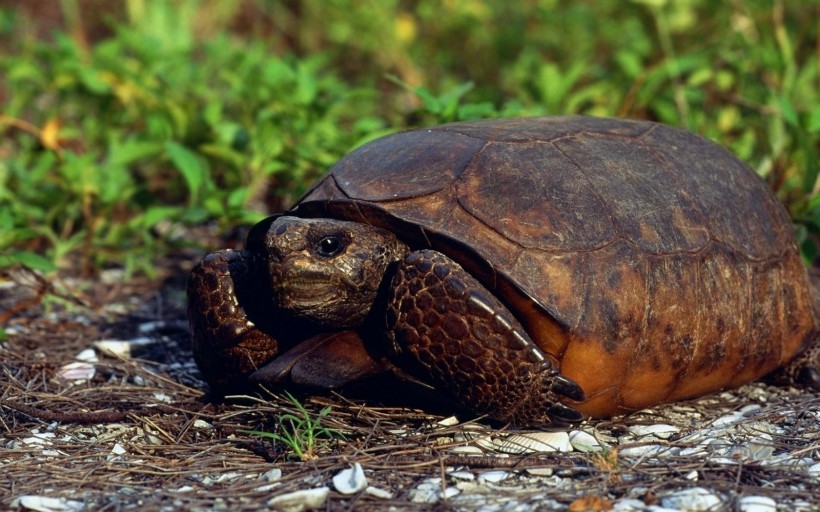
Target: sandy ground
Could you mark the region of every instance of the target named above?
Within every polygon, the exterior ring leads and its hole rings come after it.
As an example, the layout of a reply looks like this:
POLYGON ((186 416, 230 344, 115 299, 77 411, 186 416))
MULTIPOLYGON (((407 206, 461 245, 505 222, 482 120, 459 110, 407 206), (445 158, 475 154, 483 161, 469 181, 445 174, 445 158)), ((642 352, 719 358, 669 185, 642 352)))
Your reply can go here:
MULTIPOLYGON (((283 443, 246 433, 253 429, 282 434, 290 432, 281 415, 302 413, 280 392, 212 402, 191 358, 183 292, 188 260, 167 262, 157 279, 125 282, 117 271, 106 273, 97 280, 47 283, 57 295, 14 314, 6 326, 9 338, 0 348, 0 469, 0 508, 26 507, 43 510, 299 510, 309 505, 297 491, 311 491, 319 509, 334 510, 610 510, 655 510, 686 507, 696 510, 820 510, 820 395, 759 384, 695 401, 656 408, 633 416, 582 424, 574 430, 545 437, 540 432, 495 430, 470 418, 450 418, 416 409, 334 395, 300 397, 311 419, 331 407, 321 422, 334 433, 328 440, 320 437, 304 461, 283 443), (363 489, 346 490, 337 483, 358 463, 363 469, 363 489)), ((36 296, 42 281, 19 274, 0 283, 0 314, 36 296)))

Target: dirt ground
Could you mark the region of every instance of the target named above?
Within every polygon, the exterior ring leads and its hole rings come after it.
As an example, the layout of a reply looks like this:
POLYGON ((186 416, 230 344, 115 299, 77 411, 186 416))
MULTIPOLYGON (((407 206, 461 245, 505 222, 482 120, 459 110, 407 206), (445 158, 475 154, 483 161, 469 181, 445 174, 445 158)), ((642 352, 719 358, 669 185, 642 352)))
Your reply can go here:
MULTIPOLYGON (((0 346, 0 473, 0 508, 28 508, 43 510, 300 510, 298 501, 290 508, 275 499, 299 490, 326 489, 319 508, 329 510, 538 510, 555 508, 573 510, 652 510, 653 505, 670 507, 669 497, 697 487, 716 497, 708 510, 748 510, 743 498, 764 497, 776 507, 762 510, 820 510, 820 395, 758 384, 696 401, 657 408, 636 415, 582 424, 578 429, 599 439, 602 449, 553 452, 505 449, 486 440, 504 439, 505 433, 476 422, 459 423, 421 410, 334 395, 302 398, 313 418, 330 405, 322 424, 343 435, 320 441, 309 460, 302 461, 283 443, 248 434, 247 430, 285 433, 279 419, 284 412, 300 414, 292 402, 279 393, 212 402, 192 360, 184 308, 184 282, 190 259, 168 261, 156 280, 123 281, 121 273, 110 271, 94 280, 47 283, 59 296, 16 312, 6 324, 9 339, 0 346), (369 489, 346 494, 338 491, 333 477, 357 463, 363 466, 369 489), (669 434, 647 437, 635 426, 668 426, 669 434), (128 344, 131 353, 113 354, 104 350, 128 344), (722 437, 727 442, 715 449, 709 436, 722 437), (101 340, 129 341, 125 344, 96 344, 101 340), (730 431, 725 418, 735 418, 730 431)), ((0 282, 0 313, 13 311, 35 296, 43 283, 29 275, 17 274, 0 282)))

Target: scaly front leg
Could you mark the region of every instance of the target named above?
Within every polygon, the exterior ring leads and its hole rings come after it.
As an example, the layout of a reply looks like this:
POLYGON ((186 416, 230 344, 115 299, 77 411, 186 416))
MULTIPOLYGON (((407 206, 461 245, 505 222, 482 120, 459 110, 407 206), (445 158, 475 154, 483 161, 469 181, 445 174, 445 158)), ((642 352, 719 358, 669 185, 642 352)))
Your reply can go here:
POLYGON ((412 365, 417 376, 442 391, 448 393, 464 406, 477 413, 520 426, 542 426, 559 427, 582 420, 583 415, 560 401, 563 397, 579 401, 584 399, 584 393, 578 385, 562 376, 546 354, 532 341, 522 326, 499 300, 450 258, 436 251, 423 250, 411 253, 400 265, 394 278, 388 302, 387 317, 387 332, 396 356, 412 365))

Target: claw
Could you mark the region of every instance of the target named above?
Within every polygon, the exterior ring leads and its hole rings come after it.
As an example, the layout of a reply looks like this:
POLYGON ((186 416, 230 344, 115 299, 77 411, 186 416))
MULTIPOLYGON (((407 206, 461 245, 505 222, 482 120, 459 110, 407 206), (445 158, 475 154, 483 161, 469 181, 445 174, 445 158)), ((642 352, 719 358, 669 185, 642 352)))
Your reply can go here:
POLYGON ((550 418, 560 421, 564 421, 570 423, 577 423, 584 419, 584 415, 583 414, 568 406, 560 403, 558 403, 549 407, 548 411, 550 418))
POLYGON ((583 401, 585 398, 585 394, 582 388, 577 384, 571 380, 560 375, 556 375, 553 380, 553 385, 552 387, 553 391, 570 399, 576 401, 583 401))
POLYGON ((797 381, 804 386, 816 390, 820 390, 820 370, 810 366, 806 366, 801 368, 797 376, 797 381))

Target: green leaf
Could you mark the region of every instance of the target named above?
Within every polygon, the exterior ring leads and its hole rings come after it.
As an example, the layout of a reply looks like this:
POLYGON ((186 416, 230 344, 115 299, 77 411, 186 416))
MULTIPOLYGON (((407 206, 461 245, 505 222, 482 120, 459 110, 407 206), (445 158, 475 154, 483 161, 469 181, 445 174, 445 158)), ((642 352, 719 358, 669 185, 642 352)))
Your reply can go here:
POLYGON ((644 69, 644 65, 641 56, 634 52, 628 51, 618 51, 615 55, 615 60, 623 72, 632 79, 640 75, 644 69))
POLYGON ((182 208, 174 206, 152 206, 145 211, 139 218, 140 226, 148 230, 160 222, 171 219, 174 220, 181 216, 182 208))
POLYGON ((135 140, 133 139, 122 141, 112 138, 109 143, 108 156, 106 161, 107 165, 118 166, 126 166, 134 162, 157 155, 162 151, 162 145, 156 142, 135 140))
POLYGON ((0 255, 0 268, 6 268, 16 264, 19 264, 30 269, 46 272, 50 272, 56 270, 56 266, 52 260, 33 252, 29 251, 15 251, 5 255, 0 255))
POLYGON ((4 207, 0 209, 0 230, 7 231, 13 229, 14 225, 14 221, 10 207, 4 207))
POLYGON ((199 149, 204 154, 226 162, 235 168, 240 169, 247 163, 247 157, 243 154, 223 144, 203 144, 199 149))
POLYGON ((299 65, 297 68, 297 73, 296 77, 297 81, 297 87, 295 100, 302 105, 309 105, 315 100, 319 90, 317 78, 305 65, 299 65))
POLYGON ((778 95, 777 98, 778 104, 780 108, 780 111, 785 121, 790 125, 797 128, 800 124, 798 115, 796 111, 790 101, 786 97, 782 95, 778 95))
POLYGON ((229 193, 227 200, 228 207, 235 210, 239 210, 245 207, 248 194, 248 189, 244 187, 240 187, 233 190, 229 193))
POLYGON ((169 141, 165 143, 166 151, 177 169, 182 175, 188 187, 190 194, 190 203, 197 203, 204 190, 209 178, 208 172, 205 166, 195 153, 187 148, 173 141, 169 141))
POLYGON ((809 113, 808 118, 806 129, 810 132, 815 134, 820 133, 820 104, 811 109, 809 113))

